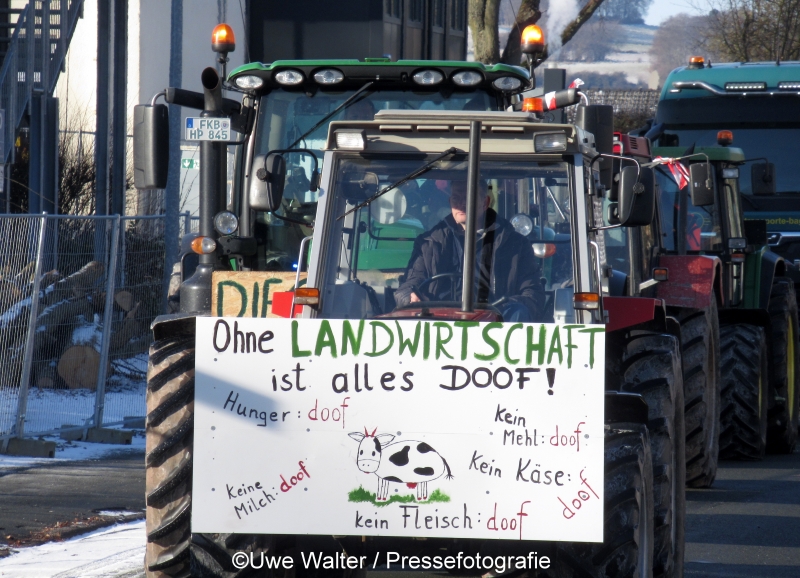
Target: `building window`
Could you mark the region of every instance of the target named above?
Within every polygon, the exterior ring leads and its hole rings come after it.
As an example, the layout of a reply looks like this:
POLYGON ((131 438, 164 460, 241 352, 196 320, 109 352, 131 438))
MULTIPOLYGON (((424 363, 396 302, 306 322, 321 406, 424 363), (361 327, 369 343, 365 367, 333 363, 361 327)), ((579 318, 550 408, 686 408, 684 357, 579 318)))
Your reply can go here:
POLYGON ((450 15, 450 30, 459 31, 463 32, 465 29, 465 4, 466 0, 452 0, 450 15))
POLYGON ((414 22, 423 22, 424 0, 409 0, 409 21, 414 22))
POLYGON ((401 4, 402 0, 384 0, 385 10, 385 14, 386 16, 399 19, 401 16, 401 4))
POLYGON ((432 26, 440 28, 444 28, 445 20, 445 0, 433 0, 433 19, 432 26))

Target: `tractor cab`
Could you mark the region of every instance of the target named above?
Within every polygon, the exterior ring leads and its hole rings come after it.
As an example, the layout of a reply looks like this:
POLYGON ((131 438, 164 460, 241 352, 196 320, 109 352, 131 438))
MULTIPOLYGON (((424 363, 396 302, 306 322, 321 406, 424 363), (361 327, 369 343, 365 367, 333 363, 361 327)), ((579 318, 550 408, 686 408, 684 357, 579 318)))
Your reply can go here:
MULTIPOLYGON (((576 126, 545 124, 529 113, 384 111, 377 114, 374 121, 333 122, 329 128, 313 238, 306 291, 317 291, 319 301, 304 311, 306 317, 344 318, 403 317, 443 317, 466 320, 603 323, 602 289, 605 252, 594 225, 596 202, 592 163, 597 158, 592 135, 576 126), (435 199, 439 212, 431 216, 420 199, 435 199)), ((636 167, 631 167, 620 186, 620 225, 634 226, 649 220, 645 190, 638 197, 631 192, 637 183, 636 167)))
POLYGON ((743 300, 743 270, 748 242, 746 238, 739 184, 739 168, 746 158, 741 149, 722 146, 696 147, 688 157, 679 147, 657 147, 652 150, 655 160, 683 157, 683 168, 667 162, 656 166, 656 177, 659 187, 661 228, 663 232, 663 249, 666 254, 681 255, 713 255, 719 257, 723 268, 722 281, 725 306, 738 306, 743 300))

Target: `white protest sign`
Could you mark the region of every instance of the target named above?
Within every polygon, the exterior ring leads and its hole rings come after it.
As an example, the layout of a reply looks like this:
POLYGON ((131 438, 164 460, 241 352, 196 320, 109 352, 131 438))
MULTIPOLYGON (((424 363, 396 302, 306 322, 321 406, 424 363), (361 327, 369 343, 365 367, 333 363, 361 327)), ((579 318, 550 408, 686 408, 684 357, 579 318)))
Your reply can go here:
POLYGON ((391 320, 301 320, 258 318, 197 318, 192 530, 196 532, 398 536, 598 542, 603 540, 604 366, 604 329, 599 326, 391 320))

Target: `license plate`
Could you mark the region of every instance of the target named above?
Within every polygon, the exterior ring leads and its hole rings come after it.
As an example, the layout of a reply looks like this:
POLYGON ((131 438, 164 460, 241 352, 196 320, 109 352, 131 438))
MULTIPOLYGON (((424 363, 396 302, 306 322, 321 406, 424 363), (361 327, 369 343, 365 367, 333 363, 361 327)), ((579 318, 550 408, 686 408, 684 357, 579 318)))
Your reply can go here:
POLYGON ((212 118, 190 117, 186 119, 186 129, 185 136, 186 140, 195 141, 231 141, 231 133, 230 120, 222 118, 212 118))

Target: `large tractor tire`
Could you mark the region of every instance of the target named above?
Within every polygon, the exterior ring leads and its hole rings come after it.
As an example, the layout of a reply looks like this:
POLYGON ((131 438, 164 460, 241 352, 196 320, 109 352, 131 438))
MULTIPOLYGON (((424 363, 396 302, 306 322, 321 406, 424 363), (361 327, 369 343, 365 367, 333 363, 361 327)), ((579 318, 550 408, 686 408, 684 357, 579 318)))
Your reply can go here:
POLYGON ((767 450, 771 453, 791 453, 796 445, 798 429, 798 406, 800 399, 798 388, 798 329, 798 314, 796 298, 792 280, 780 278, 774 282, 770 295, 769 312, 771 320, 771 340, 770 389, 775 401, 769 412, 768 441, 767 450))
POLYGON ((674 578, 683 576, 684 561, 686 504, 685 495, 686 464, 685 459, 684 397, 680 348, 678 341, 674 336, 642 333, 629 336, 623 354, 621 391, 640 394, 648 404, 648 426, 652 456, 654 492, 654 546, 653 573, 655 577, 674 578))
POLYGON ((649 435, 646 427, 638 424, 613 424, 606 426, 605 439, 604 522, 604 543, 568 543, 560 546, 550 569, 536 575, 557 578, 651 578, 653 574, 653 473, 649 435))
POLYGON ((716 477, 719 449, 720 380, 719 375, 719 323, 716 303, 712 300, 711 306, 703 310, 680 314, 685 413, 686 447, 686 483, 689 487, 700 488, 710 487, 716 477))
POLYGON ((150 348, 146 402, 147 406, 146 439, 146 523, 147 541, 145 557, 146 577, 151 578, 205 577, 240 578, 256 575, 257 570, 250 568, 239 570, 233 566, 231 556, 238 551, 258 553, 266 548, 270 537, 226 534, 191 534, 193 428, 194 406, 194 335, 183 335, 157 341, 150 348))
POLYGON ((720 458, 734 460, 762 460, 766 451, 769 375, 769 361, 764 328, 747 324, 724 325, 720 330, 721 372, 721 404, 720 458))

